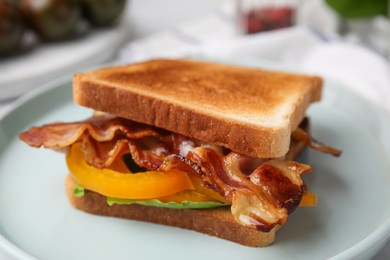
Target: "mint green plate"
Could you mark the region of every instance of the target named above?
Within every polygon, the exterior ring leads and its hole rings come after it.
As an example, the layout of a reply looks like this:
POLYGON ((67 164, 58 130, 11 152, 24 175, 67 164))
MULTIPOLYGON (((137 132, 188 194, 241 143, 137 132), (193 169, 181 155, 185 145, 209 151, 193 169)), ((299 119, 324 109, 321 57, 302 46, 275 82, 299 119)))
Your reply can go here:
MULTIPOLYGON (((390 233, 390 116, 381 109, 337 84, 327 80, 322 102, 314 104, 309 110, 315 139, 344 150, 340 159, 314 151, 305 151, 299 159, 313 166, 313 173, 304 177, 311 191, 319 196, 318 206, 300 208, 291 215, 287 223, 278 233, 274 245, 264 248, 250 248, 191 231, 147 223, 90 215, 73 209, 67 201, 64 190, 64 181, 67 171, 63 154, 43 149, 33 149, 18 140, 17 134, 31 126, 56 121, 80 120, 89 116, 91 112, 72 103, 71 92, 71 78, 67 77, 46 85, 17 102, 14 109, 0 121, 0 250, 17 259, 217 259, 323 259, 368 258, 377 252, 384 244, 390 233)), ((288 68, 266 62, 238 60, 224 62, 289 70, 288 68)))

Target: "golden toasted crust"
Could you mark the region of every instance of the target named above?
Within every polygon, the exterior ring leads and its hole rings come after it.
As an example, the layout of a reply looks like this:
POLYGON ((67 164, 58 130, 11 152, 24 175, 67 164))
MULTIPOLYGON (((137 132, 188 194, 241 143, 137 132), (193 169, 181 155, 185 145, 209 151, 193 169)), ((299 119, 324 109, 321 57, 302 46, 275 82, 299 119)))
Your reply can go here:
POLYGON ((303 118, 308 105, 312 102, 320 99, 322 86, 321 78, 219 64, 185 60, 153 60, 147 62, 115 67, 105 68, 75 75, 74 80, 74 100, 78 104, 140 122, 149 124, 201 140, 223 146, 244 154, 265 158, 283 157, 289 149, 291 131, 295 129, 303 118))
POLYGON ((68 175, 66 182, 66 189, 69 201, 76 208, 89 213, 98 215, 115 217, 127 219, 144 221, 159 224, 187 229, 232 241, 243 245, 255 247, 266 246, 270 244, 274 241, 276 232, 279 226, 267 233, 262 232, 242 226, 235 221, 229 207, 224 207, 212 209, 173 209, 147 206, 137 205, 115 205, 109 206, 106 201, 105 197, 94 192, 86 191, 83 197, 78 198, 73 195, 73 191, 74 183, 68 175))

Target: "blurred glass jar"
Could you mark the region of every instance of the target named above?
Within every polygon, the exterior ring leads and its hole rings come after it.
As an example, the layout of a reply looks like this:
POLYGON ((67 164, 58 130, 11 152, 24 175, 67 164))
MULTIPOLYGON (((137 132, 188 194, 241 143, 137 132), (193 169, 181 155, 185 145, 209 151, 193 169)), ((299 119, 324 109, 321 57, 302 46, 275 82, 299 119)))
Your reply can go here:
POLYGON ((289 27, 295 25, 295 18, 299 0, 237 0, 237 11, 240 30, 244 33, 250 34, 255 33, 289 27))

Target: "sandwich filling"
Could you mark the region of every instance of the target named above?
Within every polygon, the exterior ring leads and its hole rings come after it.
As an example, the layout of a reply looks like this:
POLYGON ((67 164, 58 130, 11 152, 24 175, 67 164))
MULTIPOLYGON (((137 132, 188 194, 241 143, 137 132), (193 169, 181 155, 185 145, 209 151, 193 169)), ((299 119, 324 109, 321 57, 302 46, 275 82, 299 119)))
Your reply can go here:
MULTIPOLYGON (((288 216, 300 204, 315 205, 315 197, 307 189, 301 178, 301 174, 311 172, 310 166, 292 161, 277 159, 270 160, 255 158, 237 153, 226 148, 210 144, 151 126, 106 114, 94 116, 84 121, 69 123, 58 123, 35 127, 20 135, 21 140, 34 147, 42 147, 63 150, 67 154, 66 159, 71 177, 76 184, 80 195, 84 189, 106 196, 108 203, 129 204, 136 203, 145 205, 178 208, 206 208, 231 205, 231 211, 236 221, 245 226, 266 232, 286 222, 288 216)), ((330 152, 328 148, 314 142, 306 132, 301 129, 295 135, 300 140, 315 148, 330 152)))

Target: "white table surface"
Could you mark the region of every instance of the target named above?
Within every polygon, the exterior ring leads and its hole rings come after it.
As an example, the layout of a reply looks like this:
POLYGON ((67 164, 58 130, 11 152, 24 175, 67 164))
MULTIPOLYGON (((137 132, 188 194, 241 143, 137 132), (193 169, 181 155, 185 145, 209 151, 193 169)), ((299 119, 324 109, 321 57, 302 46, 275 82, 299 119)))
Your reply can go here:
MULTIPOLYGON (((167 0, 163 1, 151 0, 131 0, 129 5, 127 7, 125 19, 129 25, 131 32, 131 39, 138 39, 144 37, 160 30, 172 27, 178 23, 193 19, 195 19, 205 13, 218 7, 224 0, 192 1, 194 0, 167 0)), ((375 260, 390 259, 390 241, 383 250, 374 257, 375 260)), ((13 105, 13 100, 7 101, 0 101, 0 119, 13 105)), ((11 260, 13 259, 1 252, 0 253, 0 260, 11 260)))

